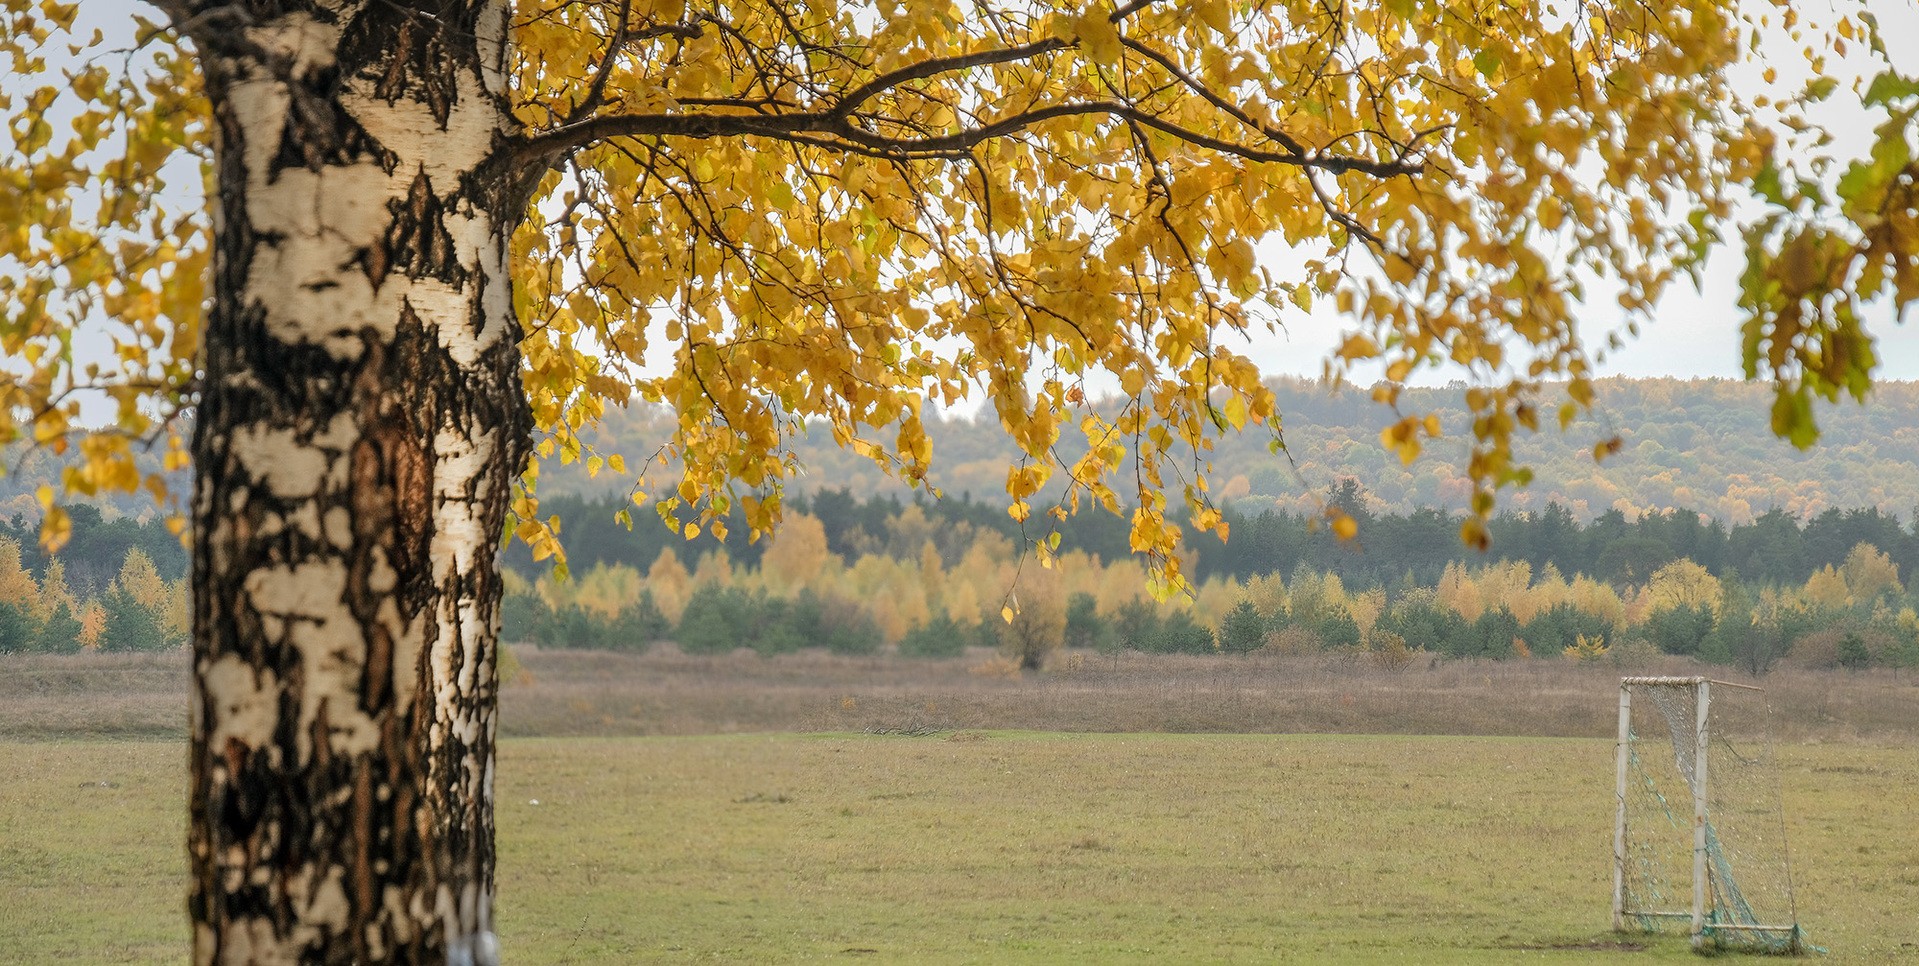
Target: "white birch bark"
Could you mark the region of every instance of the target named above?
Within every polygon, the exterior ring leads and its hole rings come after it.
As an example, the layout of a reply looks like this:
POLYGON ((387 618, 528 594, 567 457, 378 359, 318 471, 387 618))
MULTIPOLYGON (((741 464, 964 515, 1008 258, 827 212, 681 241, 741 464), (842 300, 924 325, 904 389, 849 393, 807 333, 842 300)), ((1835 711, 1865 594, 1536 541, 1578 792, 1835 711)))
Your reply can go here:
POLYGON ((331 0, 314 4, 249 4, 242 19, 208 8, 198 42, 218 127, 215 293, 206 328, 205 375, 195 438, 195 678, 190 849, 195 962, 492 962, 492 804, 498 579, 496 554, 510 488, 524 461, 526 428, 506 244, 518 212, 491 155, 512 126, 501 88, 508 8, 502 0, 418 5, 331 0))

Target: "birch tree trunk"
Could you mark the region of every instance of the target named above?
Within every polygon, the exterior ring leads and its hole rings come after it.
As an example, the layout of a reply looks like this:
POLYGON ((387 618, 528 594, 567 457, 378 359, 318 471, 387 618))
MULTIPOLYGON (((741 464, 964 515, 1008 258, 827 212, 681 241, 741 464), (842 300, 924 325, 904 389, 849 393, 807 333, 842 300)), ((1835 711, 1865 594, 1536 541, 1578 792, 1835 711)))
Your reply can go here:
POLYGON ((194 684, 189 845, 195 962, 494 962, 491 921, 498 547, 512 482, 523 467, 528 427, 507 266, 508 242, 524 196, 490 155, 515 130, 504 96, 508 5, 503 2, 252 2, 184 8, 204 65, 218 130, 214 300, 205 325, 205 377, 194 442, 194 684))

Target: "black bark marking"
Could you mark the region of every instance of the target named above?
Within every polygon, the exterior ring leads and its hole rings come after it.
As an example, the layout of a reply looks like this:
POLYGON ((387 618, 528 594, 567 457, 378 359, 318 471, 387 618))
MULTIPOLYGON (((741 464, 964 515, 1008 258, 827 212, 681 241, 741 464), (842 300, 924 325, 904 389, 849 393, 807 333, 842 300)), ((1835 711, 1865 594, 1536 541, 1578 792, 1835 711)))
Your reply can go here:
POLYGON ((360 125, 338 100, 340 88, 338 71, 329 69, 316 71, 303 77, 284 77, 290 97, 276 151, 268 170, 270 181, 289 168, 300 167, 317 173, 326 167, 348 165, 370 158, 391 174, 399 159, 360 125))
POLYGON ((377 290, 392 271, 399 271, 410 279, 435 278, 457 288, 463 287, 469 275, 460 263, 454 241, 444 222, 450 207, 434 193, 430 178, 421 170, 411 183, 405 199, 389 201, 388 208, 393 217, 381 239, 360 254, 356 260, 377 290))
POLYGON ((443 128, 458 98, 457 77, 463 69, 477 77, 478 55, 473 39, 478 4, 428 0, 405 5, 394 3, 369 4, 342 34, 339 63, 373 82, 373 93, 393 104, 407 98, 425 105, 443 128))

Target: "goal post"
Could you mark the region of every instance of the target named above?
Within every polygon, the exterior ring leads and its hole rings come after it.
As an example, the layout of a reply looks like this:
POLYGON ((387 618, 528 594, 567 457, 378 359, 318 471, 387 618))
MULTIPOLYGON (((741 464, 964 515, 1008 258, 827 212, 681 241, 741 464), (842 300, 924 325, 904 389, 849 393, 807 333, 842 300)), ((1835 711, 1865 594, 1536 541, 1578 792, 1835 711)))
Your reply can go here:
POLYGON ((1694 947, 1798 951, 1806 947, 1797 922, 1763 688, 1699 677, 1625 677, 1620 683, 1615 771, 1613 922, 1615 930, 1660 931, 1685 922, 1694 947))

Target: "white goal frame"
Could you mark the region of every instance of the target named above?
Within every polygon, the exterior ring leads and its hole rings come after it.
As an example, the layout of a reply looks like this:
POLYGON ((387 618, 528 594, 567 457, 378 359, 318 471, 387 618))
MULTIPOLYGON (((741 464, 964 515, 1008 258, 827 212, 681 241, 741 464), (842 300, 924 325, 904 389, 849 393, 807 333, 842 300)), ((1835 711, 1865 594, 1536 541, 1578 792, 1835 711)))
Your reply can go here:
MULTIPOLYGON (((1700 677, 1623 677, 1620 682, 1616 755, 1616 817, 1614 835, 1613 930, 1627 932, 1627 919, 1689 919, 1692 947, 1702 949, 1707 939, 1710 894, 1708 788, 1709 717, 1711 697, 1714 686, 1761 692, 1763 688, 1700 677), (1628 827, 1628 802, 1632 731, 1632 696, 1634 687, 1672 687, 1692 689, 1694 696, 1694 753, 1690 789, 1693 807, 1692 887, 1691 910, 1651 910, 1627 908, 1628 827)), ((1711 923, 1711 929, 1761 934, 1782 934, 1790 937, 1793 948, 1798 948, 1798 925, 1735 924, 1711 923)))

